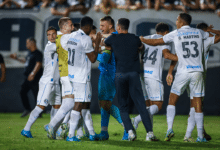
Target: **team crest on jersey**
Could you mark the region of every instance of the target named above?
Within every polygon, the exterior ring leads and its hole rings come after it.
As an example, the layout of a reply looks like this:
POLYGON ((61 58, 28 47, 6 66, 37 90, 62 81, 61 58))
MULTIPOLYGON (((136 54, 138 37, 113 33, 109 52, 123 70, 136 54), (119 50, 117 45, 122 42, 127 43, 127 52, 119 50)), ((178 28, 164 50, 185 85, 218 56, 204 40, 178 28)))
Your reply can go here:
POLYGON ((48 99, 45 99, 44 102, 46 104, 48 104, 48 99))
POLYGON ((179 36, 178 39, 181 40, 181 36, 179 36))
POLYGON ((88 97, 88 99, 91 99, 91 94, 89 94, 88 97))

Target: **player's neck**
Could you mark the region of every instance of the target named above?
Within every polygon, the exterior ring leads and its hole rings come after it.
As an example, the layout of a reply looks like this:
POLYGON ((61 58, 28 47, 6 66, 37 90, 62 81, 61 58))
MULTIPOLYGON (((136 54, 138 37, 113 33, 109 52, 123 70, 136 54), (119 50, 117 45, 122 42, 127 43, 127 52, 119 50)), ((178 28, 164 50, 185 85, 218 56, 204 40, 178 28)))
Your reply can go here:
POLYGON ((36 46, 33 46, 32 48, 31 46, 29 50, 32 52, 33 52, 37 49, 36 46))
POLYGON ((110 34, 116 31, 114 28, 113 28, 109 30, 109 32, 110 34))

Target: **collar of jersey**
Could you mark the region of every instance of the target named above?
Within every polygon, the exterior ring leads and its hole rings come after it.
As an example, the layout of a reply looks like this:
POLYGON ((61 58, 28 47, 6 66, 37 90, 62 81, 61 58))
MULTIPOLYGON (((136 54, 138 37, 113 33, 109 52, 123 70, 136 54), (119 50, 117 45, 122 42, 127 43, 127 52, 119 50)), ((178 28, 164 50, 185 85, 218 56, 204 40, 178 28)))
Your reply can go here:
POLYGON ((181 29, 190 28, 190 26, 188 25, 184 25, 186 26, 182 26, 181 29))
POLYGON ((84 34, 85 35, 86 35, 84 31, 80 29, 78 29, 78 31, 84 34))

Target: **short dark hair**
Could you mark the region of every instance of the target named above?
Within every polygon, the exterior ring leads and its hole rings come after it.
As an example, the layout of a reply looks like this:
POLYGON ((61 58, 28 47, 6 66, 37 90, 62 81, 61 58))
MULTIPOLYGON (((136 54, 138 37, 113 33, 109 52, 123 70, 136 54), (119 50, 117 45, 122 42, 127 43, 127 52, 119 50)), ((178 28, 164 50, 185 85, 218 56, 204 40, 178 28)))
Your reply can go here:
POLYGON ((156 30, 156 32, 161 32, 162 33, 166 31, 169 31, 169 27, 168 24, 161 22, 162 23, 158 23, 155 28, 156 30))
POLYGON ((96 26, 93 25, 92 29, 95 30, 97 29, 96 26))
POLYGON ((30 37, 26 39, 28 40, 35 43, 36 45, 36 41, 34 37, 30 37))
POLYGON ((83 27, 88 25, 93 26, 93 19, 87 16, 86 16, 82 18, 80 23, 80 27, 83 27))
POLYGON ((100 21, 105 21, 109 22, 112 26, 112 28, 115 28, 115 23, 112 17, 110 16, 106 16, 102 18, 101 17, 100 21))
POLYGON ((206 30, 208 28, 208 24, 204 23, 201 23, 197 24, 196 28, 203 30, 206 30))
POLYGON ((55 30, 57 33, 57 29, 55 27, 51 26, 47 29, 46 33, 47 32, 51 30, 55 30))
POLYGON ((68 17, 63 17, 59 19, 58 24, 59 28, 62 29, 63 25, 69 21, 70 19, 70 21, 72 20, 68 17))
POLYGON ((75 23, 73 24, 74 26, 74 30, 76 31, 80 28, 80 24, 79 23, 75 23))
POLYGON ((118 21, 118 25, 120 26, 122 30, 128 30, 130 22, 129 19, 125 18, 120 18, 118 21))
POLYGON ((192 19, 191 15, 190 15, 186 13, 180 13, 179 15, 181 19, 183 19, 189 26, 191 23, 192 19))

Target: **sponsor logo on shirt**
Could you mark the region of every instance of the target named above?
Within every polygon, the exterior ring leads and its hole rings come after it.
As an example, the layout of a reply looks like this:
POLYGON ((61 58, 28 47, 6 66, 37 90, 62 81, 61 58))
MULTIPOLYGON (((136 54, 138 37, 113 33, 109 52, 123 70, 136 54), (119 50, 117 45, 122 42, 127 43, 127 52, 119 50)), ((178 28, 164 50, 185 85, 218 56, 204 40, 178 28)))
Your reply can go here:
POLYGON ((77 45, 78 42, 80 42, 80 40, 74 38, 70 38, 68 42, 67 43, 67 44, 76 45, 77 45))
POLYGON ((154 71, 144 70, 144 73, 152 74, 153 72, 154 71))
POLYGON ((191 69, 189 68, 196 69, 201 68, 201 65, 197 66, 187 65, 187 67, 186 65, 187 69, 191 69))
POLYGON ((198 35, 200 33, 198 32, 178 32, 177 36, 180 37, 178 36, 182 36, 185 35, 183 36, 194 35, 198 35))

